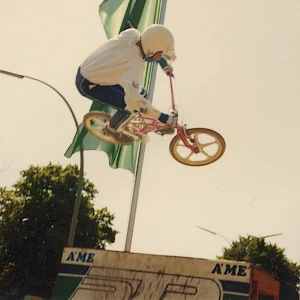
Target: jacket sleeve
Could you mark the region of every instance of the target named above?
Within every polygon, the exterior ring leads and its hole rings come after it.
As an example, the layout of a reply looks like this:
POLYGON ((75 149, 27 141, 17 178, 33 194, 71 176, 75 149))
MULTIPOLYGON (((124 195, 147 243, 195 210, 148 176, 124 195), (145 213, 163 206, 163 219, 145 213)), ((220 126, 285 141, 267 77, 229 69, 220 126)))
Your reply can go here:
POLYGON ((158 62, 162 69, 168 65, 165 58, 162 57, 159 62, 158 62))
POLYGON ((134 102, 145 101, 145 98, 140 94, 142 90, 142 88, 140 84, 140 80, 134 73, 129 70, 127 70, 123 75, 120 83, 124 90, 125 94, 124 100, 126 104, 130 106, 130 103, 134 102))

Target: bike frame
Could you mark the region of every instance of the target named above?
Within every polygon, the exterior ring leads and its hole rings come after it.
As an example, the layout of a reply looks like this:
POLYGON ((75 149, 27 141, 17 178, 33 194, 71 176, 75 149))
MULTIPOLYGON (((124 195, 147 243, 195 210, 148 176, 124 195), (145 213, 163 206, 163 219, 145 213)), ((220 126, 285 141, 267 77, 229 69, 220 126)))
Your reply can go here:
MULTIPOLYGON (((151 132, 168 127, 168 125, 164 124, 157 120, 141 113, 139 115, 141 119, 142 120, 137 120, 139 117, 136 118, 131 121, 130 122, 128 127, 133 126, 135 132, 140 132, 145 134, 151 132)), ((188 148, 194 153, 199 153, 201 149, 190 144, 191 143, 189 142, 194 143, 194 139, 187 135, 186 132, 186 125, 180 126, 177 121, 176 123, 173 127, 177 130, 177 135, 187 148, 188 148)), ((171 95, 172 111, 176 113, 177 113, 176 107, 175 104, 173 87, 172 80, 172 75, 169 75, 170 83, 171 95)))
MULTIPOLYGON (((187 136, 186 131, 186 125, 182 126, 179 125, 177 121, 175 127, 177 130, 177 134, 178 136, 182 141, 186 147, 190 149, 193 153, 199 153, 199 149, 200 150, 198 147, 196 148, 191 145, 188 141, 188 138, 193 144, 195 140, 187 136)), ((176 111, 176 109, 174 97, 174 93, 172 79, 172 74, 169 74, 169 78, 171 94, 172 110, 175 111, 176 111)))

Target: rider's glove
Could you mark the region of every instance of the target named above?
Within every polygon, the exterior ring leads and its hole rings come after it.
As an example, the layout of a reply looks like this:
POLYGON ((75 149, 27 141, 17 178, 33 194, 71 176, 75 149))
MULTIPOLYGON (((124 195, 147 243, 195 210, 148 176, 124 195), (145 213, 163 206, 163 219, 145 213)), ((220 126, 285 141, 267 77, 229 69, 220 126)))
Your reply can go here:
POLYGON ((141 87, 141 91, 140 93, 145 99, 149 99, 148 98, 147 90, 145 88, 141 87))
POLYGON ((169 76, 169 75, 173 75, 171 76, 174 77, 173 72, 173 67, 170 65, 166 65, 163 69, 165 73, 169 76))
POLYGON ((171 114, 167 116, 169 117, 168 118, 166 124, 171 126, 175 126, 178 120, 178 115, 176 114, 171 114))
POLYGON ((175 126, 177 122, 178 118, 178 116, 177 112, 172 112, 171 114, 167 114, 161 113, 158 119, 159 121, 163 123, 171 126, 175 126))

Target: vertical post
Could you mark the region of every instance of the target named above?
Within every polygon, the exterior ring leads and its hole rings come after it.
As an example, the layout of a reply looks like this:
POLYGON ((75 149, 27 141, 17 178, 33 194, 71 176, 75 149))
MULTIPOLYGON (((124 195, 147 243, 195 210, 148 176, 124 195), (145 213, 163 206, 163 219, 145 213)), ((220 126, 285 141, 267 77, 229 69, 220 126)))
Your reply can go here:
MULTIPOLYGON (((128 225, 127 234, 125 245, 125 252, 131 252, 131 247, 133 235, 136 213, 138 201, 139 191, 141 179, 143 163, 144 159, 145 151, 145 144, 142 143, 140 146, 136 169, 135 178, 132 197, 131 207, 128 225)), ((157 70, 157 64, 153 65, 150 87, 149 92, 149 98, 152 103, 154 90, 156 74, 157 70)), ((167 0, 163 0, 162 4, 161 13, 160 17, 159 24, 163 24, 165 16, 167 0)))
POLYGON ((80 146, 80 170, 78 182, 77 187, 76 196, 73 211, 71 223, 68 240, 67 245, 69 247, 73 247, 74 245, 75 234, 76 230, 78 217, 80 204, 81 200, 81 194, 83 185, 84 165, 84 156, 82 147, 82 143, 80 146))

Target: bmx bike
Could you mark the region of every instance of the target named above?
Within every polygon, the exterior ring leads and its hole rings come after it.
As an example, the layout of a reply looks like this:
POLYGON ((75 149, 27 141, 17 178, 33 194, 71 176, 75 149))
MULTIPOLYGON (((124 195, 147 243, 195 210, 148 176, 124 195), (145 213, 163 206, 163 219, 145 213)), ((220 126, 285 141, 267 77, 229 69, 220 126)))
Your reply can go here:
MULTIPOLYGON (((202 166, 210 164, 218 160, 224 153, 226 146, 224 138, 218 132, 205 128, 195 128, 187 129, 185 124, 180 126, 177 121, 172 127, 144 114, 140 113, 128 123, 122 132, 136 141, 146 143, 150 141, 148 133, 152 132, 163 135, 166 130, 171 132, 176 134, 171 141, 169 147, 170 153, 175 160, 185 165, 192 166, 202 166)), ((106 124, 110 121, 111 115, 98 111, 91 111, 84 116, 83 121, 84 127, 93 135, 99 139, 109 143, 117 144, 114 138, 111 137, 106 133, 105 128, 106 124)), ((177 113, 175 106, 172 82, 172 77, 169 75, 171 89, 172 107, 173 113, 177 113)))

